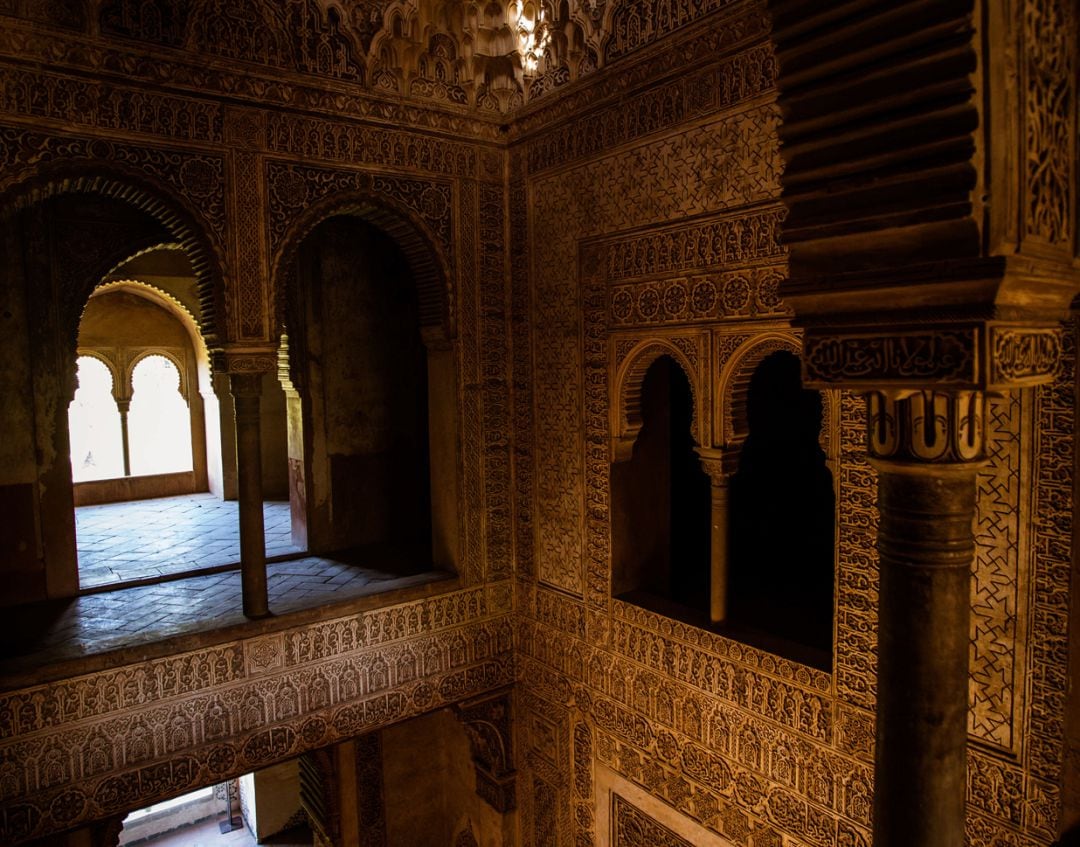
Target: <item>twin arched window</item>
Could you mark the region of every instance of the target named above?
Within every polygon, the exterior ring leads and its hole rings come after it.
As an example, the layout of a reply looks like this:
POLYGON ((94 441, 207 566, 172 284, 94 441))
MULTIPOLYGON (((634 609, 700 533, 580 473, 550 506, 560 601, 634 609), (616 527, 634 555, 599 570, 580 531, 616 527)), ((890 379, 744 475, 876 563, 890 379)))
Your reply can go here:
POLYGON ((821 394, 802 387, 798 357, 782 350, 763 358, 748 377, 739 444, 728 446, 730 468, 710 479, 704 472, 693 433, 694 404, 690 380, 672 356, 660 355, 646 370, 640 387, 641 425, 628 461, 616 461, 611 470, 613 594, 665 614, 707 625, 713 615, 717 580, 721 583, 724 634, 819 664, 826 661, 832 643, 835 520, 832 476, 819 441, 824 419, 821 394))
POLYGON ((69 423, 73 482, 78 482, 188 471, 192 470, 191 424, 188 405, 181 392, 181 375, 176 365, 164 355, 149 355, 138 359, 130 374, 130 400, 118 399, 112 372, 102 360, 94 356, 80 355, 77 360, 78 387, 69 410, 69 423))

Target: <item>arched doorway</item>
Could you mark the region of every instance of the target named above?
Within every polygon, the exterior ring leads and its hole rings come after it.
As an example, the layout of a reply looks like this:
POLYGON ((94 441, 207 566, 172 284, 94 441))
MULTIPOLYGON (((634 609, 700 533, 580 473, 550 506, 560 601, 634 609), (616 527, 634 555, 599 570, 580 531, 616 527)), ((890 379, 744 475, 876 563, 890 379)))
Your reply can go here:
MULTIPOLYGON (((77 350, 80 364, 90 356, 116 374, 107 399, 121 423, 114 437, 123 458, 120 469, 103 474, 96 458, 79 449, 87 420, 74 402, 68 416, 71 434, 80 587, 86 591, 152 578, 171 578, 240 562, 234 406, 227 375, 211 373, 208 349, 201 332, 194 276, 184 253, 172 244, 143 252, 115 268, 90 296, 80 320, 77 350), (79 470, 90 461, 97 470, 92 479, 79 470)), ((292 556, 302 551, 292 545, 288 507, 285 396, 275 374, 266 374, 260 403, 265 545, 269 557, 292 556)))
MULTIPOLYGON (((130 278, 101 284, 90 297, 80 319, 77 347, 79 387, 69 413, 75 503, 81 505, 190 493, 209 490, 208 452, 213 454, 215 484, 220 487, 220 440, 217 430, 207 433, 206 405, 217 406, 209 381, 208 355, 196 321, 178 299, 163 289, 130 278), (84 391, 83 370, 90 362, 106 363, 112 378, 109 392, 119 421, 120 467, 107 472, 95 456, 81 447, 96 416, 111 417, 106 411, 84 408, 78 397, 84 391)), ((127 262, 115 273, 127 276, 127 262)), ((114 450, 104 443, 98 449, 114 450)), ((139 258, 146 267, 146 256, 139 258)))
POLYGON ((302 537, 313 552, 358 550, 364 563, 397 568, 455 570, 458 545, 458 394, 455 350, 449 331, 448 294, 443 262, 420 227, 405 215, 355 198, 314 210, 278 264, 282 327, 286 335, 290 486, 295 538, 302 537))
MULTIPOLYGON (((212 266, 216 254, 198 221, 183 205, 162 198, 155 189, 110 175, 68 176, 55 182, 41 181, 8 194, 0 208, 3 232, 0 238, 0 293, 8 319, 0 336, 0 352, 7 364, 0 388, 5 399, 0 415, 5 434, 0 452, 0 507, 11 517, 0 534, 4 576, 8 586, 3 602, 7 604, 74 595, 79 589, 68 413, 76 388, 78 330, 80 317, 92 291, 110 271, 132 256, 159 245, 176 244, 196 255, 199 267, 194 273, 197 296, 211 312, 220 298, 219 275, 212 266)), ((207 325, 213 325, 214 314, 207 315, 207 325)))
POLYGON ((389 555, 417 565, 450 564, 445 551, 435 552, 433 488, 432 417, 447 412, 441 390, 453 378, 451 352, 422 330, 420 296, 404 252, 388 234, 360 217, 343 215, 328 218, 314 227, 297 247, 295 272, 297 284, 289 329, 290 372, 298 389, 303 467, 295 472, 302 478, 307 539, 312 550, 364 549, 375 556, 389 555))

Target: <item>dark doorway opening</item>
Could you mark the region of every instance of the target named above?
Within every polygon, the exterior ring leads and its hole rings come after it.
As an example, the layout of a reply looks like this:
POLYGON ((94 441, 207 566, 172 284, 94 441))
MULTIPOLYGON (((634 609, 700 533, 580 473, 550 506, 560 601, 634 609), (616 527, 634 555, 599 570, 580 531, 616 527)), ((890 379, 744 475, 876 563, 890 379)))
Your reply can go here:
POLYGON ((425 568, 433 564, 431 463, 429 440, 429 352, 422 336, 417 292, 407 260, 393 238, 377 227, 355 216, 336 216, 323 221, 302 241, 298 253, 298 313, 290 330, 290 354, 295 353, 304 407, 303 448, 306 466, 314 471, 306 478, 308 511, 306 531, 312 550, 362 550, 372 556, 399 558, 402 565, 425 568))

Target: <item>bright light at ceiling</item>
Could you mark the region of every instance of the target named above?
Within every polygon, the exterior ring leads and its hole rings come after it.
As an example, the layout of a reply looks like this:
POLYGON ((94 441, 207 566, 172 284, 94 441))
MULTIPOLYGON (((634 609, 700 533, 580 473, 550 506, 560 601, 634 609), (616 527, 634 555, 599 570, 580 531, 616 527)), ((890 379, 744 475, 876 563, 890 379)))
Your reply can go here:
POLYGON ((528 76, 536 73, 540 60, 548 46, 551 36, 545 10, 542 5, 538 6, 529 0, 514 0, 512 6, 517 18, 516 29, 518 41, 518 50, 522 58, 524 71, 528 76))

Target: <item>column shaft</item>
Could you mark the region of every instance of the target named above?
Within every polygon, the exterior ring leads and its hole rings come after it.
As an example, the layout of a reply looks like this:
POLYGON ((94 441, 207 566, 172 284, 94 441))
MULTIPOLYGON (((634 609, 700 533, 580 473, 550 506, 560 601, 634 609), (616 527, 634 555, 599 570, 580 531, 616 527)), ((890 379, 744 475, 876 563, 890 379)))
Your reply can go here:
POLYGON ((251 619, 269 615, 267 588, 261 471, 260 402, 261 374, 231 374, 231 390, 234 398, 237 454, 242 588, 244 614, 251 619))
POLYGON ((128 417, 130 405, 130 400, 117 401, 117 405, 120 419, 122 449, 123 471, 125 477, 131 476, 130 449, 128 417))
POLYGON ((721 623, 727 619, 728 609, 728 547, 729 543, 728 524, 729 494, 727 475, 717 474, 712 477, 711 534, 710 612, 711 623, 721 623))
POLYGON ((870 397, 870 453, 879 477, 879 511, 878 546, 880 557, 877 706, 874 807, 874 847, 963 847, 965 823, 970 593, 977 472, 982 463, 983 400, 980 394, 919 392, 907 400, 870 397))

